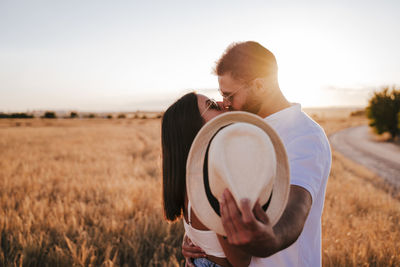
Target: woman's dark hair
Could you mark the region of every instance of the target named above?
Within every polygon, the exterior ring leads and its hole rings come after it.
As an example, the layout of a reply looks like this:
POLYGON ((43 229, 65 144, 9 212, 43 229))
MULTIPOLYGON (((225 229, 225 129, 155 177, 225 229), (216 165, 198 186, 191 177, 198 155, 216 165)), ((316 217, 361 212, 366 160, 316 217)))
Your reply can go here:
POLYGON ((169 107, 164 114, 162 120, 162 158, 163 180, 163 204, 166 220, 173 221, 181 216, 184 208, 184 203, 186 191, 186 162, 191 145, 195 137, 204 123, 198 108, 197 95, 194 93, 188 93, 182 97, 169 107))

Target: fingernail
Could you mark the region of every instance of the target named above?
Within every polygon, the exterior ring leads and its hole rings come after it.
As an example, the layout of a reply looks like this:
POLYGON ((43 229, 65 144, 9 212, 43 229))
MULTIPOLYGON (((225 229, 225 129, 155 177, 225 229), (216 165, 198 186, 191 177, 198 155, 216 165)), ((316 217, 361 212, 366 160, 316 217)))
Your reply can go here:
POLYGON ((241 205, 248 205, 249 201, 249 199, 245 198, 243 199, 241 199, 241 205))
POLYGON ((226 187, 223 193, 225 199, 228 194, 228 190, 226 187))

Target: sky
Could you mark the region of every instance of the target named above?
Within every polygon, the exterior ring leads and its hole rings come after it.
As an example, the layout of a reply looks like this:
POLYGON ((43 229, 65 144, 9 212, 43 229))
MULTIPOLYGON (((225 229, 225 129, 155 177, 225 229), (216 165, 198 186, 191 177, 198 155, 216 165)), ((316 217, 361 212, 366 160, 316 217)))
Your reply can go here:
POLYGON ((193 90, 219 100, 217 77, 212 74, 213 67, 228 45, 234 42, 253 40, 258 42, 275 54, 278 63, 280 88, 289 101, 302 103, 302 107, 365 106, 373 91, 385 86, 400 85, 400 1, 392 0, 371 1, 367 0, 307 1, 240 1, 234 0, 204 1, 108 1, 102 0, 36 1, 0 0, 0 112, 44 110, 121 111, 148 110, 163 110, 181 95, 193 90))

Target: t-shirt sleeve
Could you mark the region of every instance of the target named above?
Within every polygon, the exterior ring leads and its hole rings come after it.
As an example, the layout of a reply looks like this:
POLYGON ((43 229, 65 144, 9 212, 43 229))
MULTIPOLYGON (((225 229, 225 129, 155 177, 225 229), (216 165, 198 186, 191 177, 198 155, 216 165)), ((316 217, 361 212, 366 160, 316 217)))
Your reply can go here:
POLYGON ((297 137, 287 145, 287 151, 289 159, 291 182, 291 184, 303 187, 311 194, 313 200, 315 200, 323 180, 326 179, 326 171, 327 167, 330 163, 330 152, 326 148, 326 136, 321 137, 319 134, 310 135, 297 137))

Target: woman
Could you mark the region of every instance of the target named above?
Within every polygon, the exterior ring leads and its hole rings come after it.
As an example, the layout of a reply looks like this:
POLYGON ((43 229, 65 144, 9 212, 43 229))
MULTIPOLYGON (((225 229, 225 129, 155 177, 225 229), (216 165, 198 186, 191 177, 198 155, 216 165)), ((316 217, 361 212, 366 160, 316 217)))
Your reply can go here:
POLYGON ((165 216, 167 220, 174 221, 184 216, 185 232, 192 237, 194 242, 206 252, 205 258, 194 259, 194 265, 199 266, 247 266, 250 262, 251 256, 232 246, 222 237, 207 229, 198 219, 196 215, 190 207, 186 192, 186 184, 185 180, 186 172, 186 162, 191 145, 195 137, 203 125, 210 120, 223 112, 217 103, 203 95, 192 93, 188 93, 171 105, 164 114, 162 121, 162 143, 163 165, 163 200, 165 216))

